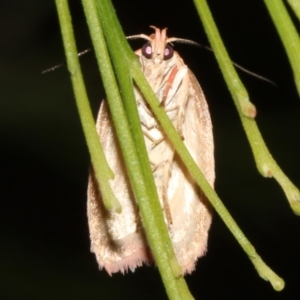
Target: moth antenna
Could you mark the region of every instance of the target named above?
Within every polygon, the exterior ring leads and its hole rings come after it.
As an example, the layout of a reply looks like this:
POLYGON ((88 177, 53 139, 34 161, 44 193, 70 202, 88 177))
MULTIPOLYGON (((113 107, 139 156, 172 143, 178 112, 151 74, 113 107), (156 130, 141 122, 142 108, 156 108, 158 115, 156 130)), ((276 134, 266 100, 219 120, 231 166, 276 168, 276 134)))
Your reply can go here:
MULTIPOLYGON (((54 71, 54 70, 58 69, 63 66, 64 66, 64 63, 63 63, 56 65, 52 67, 42 71, 41 74, 43 74, 54 71)), ((78 53, 78 57, 79 57, 91 51, 91 49, 87 49, 83 51, 78 53)))
POLYGON ((251 71, 245 68, 244 68, 238 64, 232 61, 232 63, 235 67, 239 69, 245 73, 250 75, 251 76, 255 77, 272 85, 276 87, 277 87, 277 84, 271 80, 263 76, 259 75, 258 74, 251 71))
MULTIPOLYGON (((238 64, 233 61, 231 61, 234 66, 245 73, 257 78, 270 84, 276 87, 278 86, 271 80, 263 76, 257 74, 245 68, 238 64)), ((166 41, 169 43, 175 42, 187 44, 199 47, 199 48, 203 48, 211 52, 213 52, 213 51, 210 47, 206 46, 204 46, 194 41, 185 39, 177 38, 170 38, 166 41)))
POLYGON ((176 42, 180 43, 187 44, 207 49, 208 47, 208 50, 212 50, 209 47, 205 46, 202 45, 196 42, 191 40, 185 39, 174 37, 170 38, 168 38, 167 41, 169 43, 176 42))
POLYGON ((65 65, 63 64, 65 63, 61 63, 61 64, 56 65, 52 67, 42 71, 41 74, 45 74, 49 72, 51 72, 65 65))
POLYGON ((83 51, 78 53, 78 57, 79 57, 91 51, 93 49, 90 48, 88 49, 87 49, 83 51))
POLYGON ((128 36, 125 38, 128 40, 140 39, 144 39, 149 41, 151 40, 150 37, 144 34, 140 34, 136 35, 128 36))

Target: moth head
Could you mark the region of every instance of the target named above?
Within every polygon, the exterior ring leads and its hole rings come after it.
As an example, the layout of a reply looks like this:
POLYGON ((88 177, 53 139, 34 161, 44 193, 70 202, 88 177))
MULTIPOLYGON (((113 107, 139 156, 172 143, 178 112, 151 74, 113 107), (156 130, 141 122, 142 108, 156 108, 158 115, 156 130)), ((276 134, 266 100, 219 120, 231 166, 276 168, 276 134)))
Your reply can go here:
POLYGON ((175 52, 173 48, 171 43, 174 42, 184 43, 193 45, 200 46, 199 44, 193 41, 185 39, 174 37, 169 38, 166 33, 167 32, 167 28, 162 29, 162 30, 154 26, 150 26, 155 32, 149 36, 143 34, 128 36, 127 39, 139 39, 139 38, 147 40, 147 43, 143 45, 138 54, 141 55, 148 60, 151 60, 154 65, 157 65, 169 60, 173 57, 175 52))
POLYGON ((154 26, 149 26, 155 30, 155 32, 149 36, 143 34, 132 36, 127 37, 127 39, 134 39, 141 38, 147 40, 141 49, 141 55, 148 60, 150 60, 156 65, 160 64, 164 61, 168 61, 173 57, 174 53, 173 47, 170 43, 169 39, 166 34, 167 28, 161 30, 154 26))
POLYGON ((173 47, 168 43, 168 38, 166 34, 167 28, 165 28, 161 30, 155 26, 151 26, 155 31, 155 33, 151 34, 148 38, 148 42, 142 47, 141 52, 141 53, 145 58, 150 59, 155 63, 153 64, 158 64, 164 61, 168 60, 172 58, 174 53, 173 47))

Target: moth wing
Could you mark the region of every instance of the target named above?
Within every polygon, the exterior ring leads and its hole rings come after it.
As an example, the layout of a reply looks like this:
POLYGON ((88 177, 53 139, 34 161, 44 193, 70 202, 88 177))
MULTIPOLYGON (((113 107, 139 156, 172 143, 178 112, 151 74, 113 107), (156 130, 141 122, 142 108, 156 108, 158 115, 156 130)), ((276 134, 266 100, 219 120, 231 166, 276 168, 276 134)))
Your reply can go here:
POLYGON ((212 124, 208 105, 203 92, 194 74, 189 69, 188 74, 190 79, 189 86, 189 93, 185 118, 186 120, 183 131, 184 131, 184 142, 209 183, 214 188, 215 175, 214 146, 212 124), (197 147, 195 147, 193 138, 197 139, 197 147), (192 124, 189 123, 193 120, 192 124))
MULTIPOLYGON (((197 259, 205 254, 207 246, 208 232, 212 218, 210 205, 205 196, 189 173, 176 153, 172 165, 168 189, 168 196, 170 209, 173 222, 171 228, 170 233, 177 259, 182 267, 184 273, 190 273, 194 270, 197 259)), ((187 88, 187 100, 181 127, 184 143, 211 186, 213 187, 215 175, 214 168, 214 148, 212 130, 212 126, 208 106, 201 88, 192 72, 189 69, 181 84, 181 88, 187 88)))
POLYGON ((101 105, 97 120, 96 127, 107 161, 114 174, 114 179, 110 181, 111 188, 122 207, 122 212, 120 213, 109 211, 104 207, 101 197, 101 193, 92 169, 90 173, 88 187, 88 201, 87 206, 89 227, 91 243, 91 251, 95 253, 100 269, 105 268, 110 275, 119 271, 123 273, 129 270, 133 271, 136 267, 140 266, 144 263, 150 263, 151 259, 139 217, 138 210, 125 169, 117 139, 108 109, 107 103, 104 100, 101 105))

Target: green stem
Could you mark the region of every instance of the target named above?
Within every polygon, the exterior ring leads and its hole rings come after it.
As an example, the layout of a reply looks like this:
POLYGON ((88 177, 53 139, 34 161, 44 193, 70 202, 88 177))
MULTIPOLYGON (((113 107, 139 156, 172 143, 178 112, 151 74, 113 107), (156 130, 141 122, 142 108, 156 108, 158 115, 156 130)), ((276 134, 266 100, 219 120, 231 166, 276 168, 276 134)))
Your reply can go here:
POLYGON ((121 211, 121 207, 114 195, 109 184, 109 180, 114 176, 106 160, 104 153, 100 144, 98 136, 95 129, 95 123, 92 114, 87 95, 79 63, 75 41, 68 4, 67 0, 56 0, 56 4, 60 23, 64 46, 67 59, 67 65, 70 73, 77 106, 86 141, 90 152, 92 164, 93 163, 95 175, 100 185, 104 203, 107 208, 119 212, 121 211))
MULTIPOLYGON (((251 104, 247 92, 237 74, 227 53, 207 4, 205 0, 194 0, 196 6, 206 32, 224 77, 238 111, 244 129, 251 147, 258 170, 264 177, 274 177, 283 189, 293 211, 298 215, 300 214, 300 193, 297 188, 282 171, 273 158, 265 144, 260 132, 254 119, 256 112, 255 107, 251 104)), ((269 2, 278 2, 273 0, 269 2)))
MULTIPOLYGON (((300 58, 299 54, 300 48, 300 39, 296 29, 292 22, 290 17, 282 0, 264 0, 266 6, 281 39, 285 49, 292 68, 294 74, 294 78, 298 93, 300 96, 300 58)), ((289 1, 294 4, 294 7, 298 6, 298 13, 299 11, 299 0, 296 4, 296 1, 289 1)))
MULTIPOLYGON (((240 80, 234 68, 219 34, 208 6, 206 0, 193 0, 197 9, 213 50, 233 99, 236 106, 245 131, 254 155, 255 161, 258 169, 261 174, 266 177, 273 175, 282 187, 286 194, 293 208, 294 209, 300 198, 299 192, 283 173, 278 166, 267 149, 256 124, 253 118, 256 116, 256 110, 254 106, 249 100, 248 93, 240 80)), ((234 226, 231 230, 240 244, 246 242, 247 247, 243 247, 261 276, 270 281, 273 286, 276 290, 281 290, 284 285, 283 280, 270 270, 256 253, 251 244, 242 236, 238 232, 234 233, 237 229, 234 226)))
POLYGON ((291 7, 298 18, 300 21, 300 1, 298 0, 287 0, 287 1, 291 7))

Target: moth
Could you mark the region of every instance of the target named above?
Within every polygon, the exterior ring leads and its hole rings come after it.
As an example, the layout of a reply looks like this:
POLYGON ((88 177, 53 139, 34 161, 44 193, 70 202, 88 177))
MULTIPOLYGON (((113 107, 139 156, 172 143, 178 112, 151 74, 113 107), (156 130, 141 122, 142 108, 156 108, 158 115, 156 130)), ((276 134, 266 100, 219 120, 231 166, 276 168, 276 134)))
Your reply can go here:
MULTIPOLYGON (((212 218, 211 208, 206 198, 189 173, 148 106, 139 90, 136 87, 134 91, 145 142, 158 194, 164 217, 177 259, 182 269, 182 274, 190 273, 194 270, 197 259, 205 254, 207 246, 208 233, 212 218)), ((135 52, 140 62, 142 71, 173 124, 180 134, 185 145, 210 184, 214 185, 215 174, 214 167, 214 149, 212 127, 208 106, 201 88, 193 74, 184 63, 179 54, 173 48, 170 42, 185 42, 185 40, 167 37, 167 29, 161 29, 151 26, 155 32, 149 36, 142 34, 132 38, 141 38, 147 41, 143 47, 135 52)), ((121 214, 106 209, 102 203, 100 191, 92 170, 89 177, 87 209, 91 243, 91 251, 95 253, 100 269, 105 268, 108 273, 133 271, 144 263, 149 264, 153 259, 143 228, 139 215, 139 211, 126 172, 116 136, 111 119, 107 103, 102 101, 96 124, 97 131, 108 162, 115 176, 110 182, 113 191, 122 206, 121 214)))

